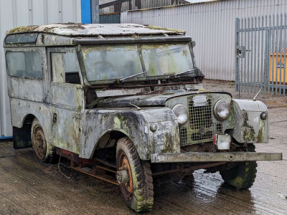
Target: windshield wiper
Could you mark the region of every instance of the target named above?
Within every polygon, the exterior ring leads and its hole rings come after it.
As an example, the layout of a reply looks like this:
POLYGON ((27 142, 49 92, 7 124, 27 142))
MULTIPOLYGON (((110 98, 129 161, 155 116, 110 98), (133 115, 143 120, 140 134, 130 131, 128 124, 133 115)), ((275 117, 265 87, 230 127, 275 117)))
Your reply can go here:
MULTIPOLYGON (((184 72, 180 73, 174 75, 174 77, 179 77, 188 73, 189 73, 199 70, 197 68, 193 68, 195 69, 188 70, 184 72)), ((196 73, 195 74, 196 76, 196 73)))
POLYGON ((139 76, 143 74, 147 74, 148 72, 149 71, 146 71, 133 75, 120 79, 120 83, 121 82, 125 80, 133 78, 139 76))

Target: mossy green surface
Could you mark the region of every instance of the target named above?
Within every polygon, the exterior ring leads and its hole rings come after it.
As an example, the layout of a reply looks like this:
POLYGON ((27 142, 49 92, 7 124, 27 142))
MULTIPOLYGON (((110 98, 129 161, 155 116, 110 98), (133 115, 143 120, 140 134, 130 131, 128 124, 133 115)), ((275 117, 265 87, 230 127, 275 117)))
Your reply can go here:
POLYGON ((8 34, 13 34, 27 32, 32 32, 40 26, 34 25, 32 26, 22 26, 14 28, 9 31, 8 30, 8 34))

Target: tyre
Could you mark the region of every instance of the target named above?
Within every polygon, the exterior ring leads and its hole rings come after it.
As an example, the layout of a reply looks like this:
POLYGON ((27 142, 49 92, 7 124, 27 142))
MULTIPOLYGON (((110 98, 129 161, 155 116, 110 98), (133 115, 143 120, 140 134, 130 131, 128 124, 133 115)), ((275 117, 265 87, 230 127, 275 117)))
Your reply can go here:
POLYGON ((45 136, 43 129, 38 120, 38 119, 35 118, 32 123, 31 132, 31 134, 32 146, 34 150, 38 160, 43 163, 53 163, 53 162, 55 159, 55 147, 54 147, 47 142, 45 136))
POLYGON ((116 156, 117 162, 117 176, 120 187, 122 194, 124 200, 126 205, 133 210, 137 212, 142 212, 151 211, 153 206, 154 194, 153 189, 153 182, 152 173, 150 167, 150 163, 142 161, 141 160, 134 145, 130 139, 126 138, 121 138, 117 144, 116 156), (125 179, 119 179, 119 175, 124 176, 125 179))
MULTIPOLYGON (((247 161, 249 162, 244 162, 240 163, 236 166, 231 169, 225 171, 221 171, 220 173, 222 177, 225 182, 226 183, 236 188, 241 190, 248 189, 252 186, 255 180, 257 171, 257 165, 256 161, 247 161)), ((248 151, 253 152, 255 152, 255 147, 253 144, 249 144, 251 145, 248 145, 248 151)))

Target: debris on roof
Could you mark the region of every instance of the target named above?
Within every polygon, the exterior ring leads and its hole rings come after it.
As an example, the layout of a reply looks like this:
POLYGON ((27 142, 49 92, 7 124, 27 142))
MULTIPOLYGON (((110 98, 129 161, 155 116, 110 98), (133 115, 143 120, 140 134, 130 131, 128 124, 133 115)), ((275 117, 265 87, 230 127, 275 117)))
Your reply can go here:
POLYGON ((185 34, 185 31, 169 29, 165 28, 143 25, 135 24, 92 24, 70 23, 65 24, 53 24, 37 26, 37 25, 18 27, 10 30, 5 34, 10 34, 33 33, 46 33, 59 35, 66 36, 96 36, 101 35, 105 36, 110 35, 146 35, 169 34, 185 34))

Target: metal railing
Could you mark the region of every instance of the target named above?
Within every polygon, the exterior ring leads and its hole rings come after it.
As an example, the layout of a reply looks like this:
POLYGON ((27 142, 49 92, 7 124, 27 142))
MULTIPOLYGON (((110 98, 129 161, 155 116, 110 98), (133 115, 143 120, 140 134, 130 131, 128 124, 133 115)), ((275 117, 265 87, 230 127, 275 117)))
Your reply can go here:
POLYGON ((255 93, 261 90, 265 93, 271 93, 277 95, 286 95, 287 85, 287 68, 286 64, 287 48, 287 39, 286 35, 287 21, 287 14, 281 15, 266 16, 236 19, 236 72, 235 76, 236 84, 236 91, 242 92, 255 93))

